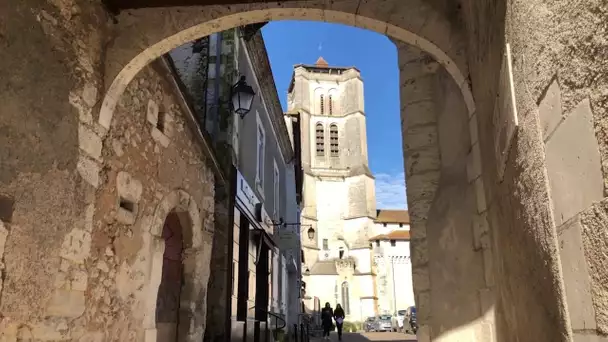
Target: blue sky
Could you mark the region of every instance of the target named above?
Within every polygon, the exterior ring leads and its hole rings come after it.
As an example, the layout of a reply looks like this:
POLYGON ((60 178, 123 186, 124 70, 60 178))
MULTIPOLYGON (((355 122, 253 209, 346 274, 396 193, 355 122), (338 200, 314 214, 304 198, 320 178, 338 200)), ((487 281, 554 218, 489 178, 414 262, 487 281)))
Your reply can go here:
POLYGON ((396 50, 395 46, 387 37, 374 32, 343 25, 303 21, 275 21, 263 27, 262 32, 265 40, 278 93, 285 110, 287 89, 292 75, 293 65, 303 63, 313 65, 320 55, 331 65, 344 66, 356 66, 361 72, 364 83, 365 99, 365 109, 367 120, 368 151, 370 167, 376 178, 376 189, 377 205, 379 209, 406 208, 400 117, 399 77, 396 50))

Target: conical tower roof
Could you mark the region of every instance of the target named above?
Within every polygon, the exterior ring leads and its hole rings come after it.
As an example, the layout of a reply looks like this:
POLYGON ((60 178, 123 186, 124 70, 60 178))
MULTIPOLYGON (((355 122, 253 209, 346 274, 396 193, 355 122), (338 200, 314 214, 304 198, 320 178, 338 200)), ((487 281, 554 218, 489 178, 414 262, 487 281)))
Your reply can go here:
POLYGON ((320 56, 317 61, 316 60, 315 66, 320 67, 328 67, 328 64, 326 60, 321 56, 320 56))

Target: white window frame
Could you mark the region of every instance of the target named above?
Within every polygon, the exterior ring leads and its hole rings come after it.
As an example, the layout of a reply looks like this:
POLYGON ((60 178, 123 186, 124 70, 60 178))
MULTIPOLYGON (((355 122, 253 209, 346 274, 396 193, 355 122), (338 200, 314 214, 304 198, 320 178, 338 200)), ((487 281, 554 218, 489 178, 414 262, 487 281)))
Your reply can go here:
POLYGON ((265 152, 266 146, 265 142, 266 138, 266 133, 258 111, 256 109, 256 117, 257 125, 256 138, 257 142, 256 149, 256 179, 255 183, 261 197, 264 198, 264 177, 265 152))
POLYGON ((280 210, 280 199, 279 201, 280 193, 280 176, 279 169, 276 160, 277 159, 273 160, 273 186, 274 208, 274 214, 273 216, 275 220, 279 220, 280 210))

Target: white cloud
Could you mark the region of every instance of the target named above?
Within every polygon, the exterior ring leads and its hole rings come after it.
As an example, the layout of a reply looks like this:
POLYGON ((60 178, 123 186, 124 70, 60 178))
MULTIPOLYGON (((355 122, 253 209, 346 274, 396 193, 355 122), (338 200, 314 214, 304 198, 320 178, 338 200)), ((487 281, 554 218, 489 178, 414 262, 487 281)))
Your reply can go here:
POLYGON ((407 209, 405 178, 404 172, 390 173, 392 174, 384 173, 379 173, 375 175, 377 209, 407 209))

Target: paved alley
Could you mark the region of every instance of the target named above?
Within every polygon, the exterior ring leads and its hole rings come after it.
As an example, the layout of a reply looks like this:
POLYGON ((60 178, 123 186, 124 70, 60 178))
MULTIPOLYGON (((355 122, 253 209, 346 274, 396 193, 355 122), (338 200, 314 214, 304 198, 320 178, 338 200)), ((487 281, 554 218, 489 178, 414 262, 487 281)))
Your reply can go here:
MULTIPOLYGON (((392 341, 407 342, 412 342, 416 341, 415 335, 403 334, 404 333, 382 332, 371 332, 367 333, 345 333, 343 336, 343 342, 365 342, 369 341, 384 342, 392 341)), ((338 341, 337 333, 332 333, 331 338, 331 342, 338 341)), ((323 341, 319 338, 313 341, 317 342, 323 341)))

